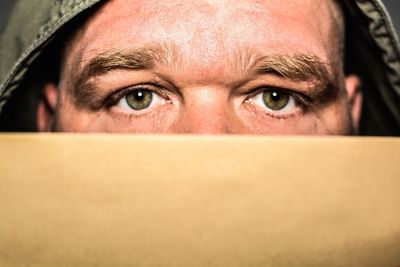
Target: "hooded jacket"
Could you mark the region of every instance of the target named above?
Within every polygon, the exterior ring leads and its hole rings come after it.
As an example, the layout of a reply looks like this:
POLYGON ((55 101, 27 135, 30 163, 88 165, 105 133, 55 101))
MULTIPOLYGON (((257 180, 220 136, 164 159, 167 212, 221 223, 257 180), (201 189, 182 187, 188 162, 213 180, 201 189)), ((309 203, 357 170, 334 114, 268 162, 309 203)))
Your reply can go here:
MULTIPOLYGON (((9 21, 0 37, 0 131, 35 131, 36 108, 40 94, 40 77, 54 71, 58 59, 52 51, 56 51, 60 44, 56 40, 65 34, 67 27, 79 27, 79 19, 106 0, 21 0, 16 3, 9 21)), ((363 104, 360 129, 360 135, 400 135, 400 53, 399 42, 387 11, 380 0, 340 0, 346 18, 345 73, 357 73, 362 78, 363 104)))

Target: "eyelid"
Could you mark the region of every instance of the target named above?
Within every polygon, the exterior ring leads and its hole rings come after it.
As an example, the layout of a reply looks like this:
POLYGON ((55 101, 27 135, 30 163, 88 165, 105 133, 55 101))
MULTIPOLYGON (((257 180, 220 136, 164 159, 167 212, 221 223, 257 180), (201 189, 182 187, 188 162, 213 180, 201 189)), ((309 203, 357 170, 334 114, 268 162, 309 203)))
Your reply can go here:
POLYGON ((284 88, 273 86, 262 86, 258 87, 249 93, 246 99, 247 100, 253 98, 259 94, 264 92, 267 91, 275 90, 287 93, 294 98, 297 104, 301 104, 302 105, 307 106, 311 105, 314 101, 312 97, 300 92, 293 89, 284 88))

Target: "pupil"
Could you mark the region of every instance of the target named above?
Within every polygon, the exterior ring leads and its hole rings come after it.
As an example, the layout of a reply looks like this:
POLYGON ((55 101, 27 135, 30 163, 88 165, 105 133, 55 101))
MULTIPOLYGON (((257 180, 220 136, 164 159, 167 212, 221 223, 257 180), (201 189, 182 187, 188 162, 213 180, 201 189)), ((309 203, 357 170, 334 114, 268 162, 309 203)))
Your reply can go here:
POLYGON ((144 99, 144 95, 142 91, 140 91, 140 90, 136 92, 135 99, 138 101, 142 101, 144 99))
POLYGON ((271 99, 274 101, 279 101, 281 98, 281 96, 279 92, 275 91, 274 90, 271 94, 271 99))

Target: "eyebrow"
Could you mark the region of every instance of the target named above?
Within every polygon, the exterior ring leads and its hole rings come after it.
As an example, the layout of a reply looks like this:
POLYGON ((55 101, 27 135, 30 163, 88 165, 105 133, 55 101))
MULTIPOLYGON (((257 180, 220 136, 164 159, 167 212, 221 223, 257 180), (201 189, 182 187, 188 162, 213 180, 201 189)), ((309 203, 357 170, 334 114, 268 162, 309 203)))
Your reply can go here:
POLYGON ((273 54, 257 59, 254 64, 258 73, 265 74, 270 74, 291 80, 295 82, 309 82, 311 86, 312 93, 316 101, 324 102, 335 97, 338 92, 338 78, 331 76, 328 69, 329 63, 314 55, 307 54, 283 55, 279 55, 273 54))
MULTIPOLYGON (((91 78, 97 77, 108 73, 114 70, 141 70, 152 69, 157 65, 167 65, 176 64, 179 59, 178 51, 173 45, 149 45, 141 48, 125 51, 106 51, 97 55, 91 59, 84 65, 83 69, 75 80, 73 88, 73 93, 75 97, 75 101, 78 107, 89 107, 96 110, 99 106, 92 103, 97 103, 96 98, 96 88, 94 84, 90 82, 91 78)), ((257 74, 270 74, 294 81, 313 83, 312 93, 319 102, 324 102, 333 97, 338 90, 336 83, 330 76, 327 68, 328 64, 316 56, 307 54, 285 55, 272 54, 252 60, 252 56, 246 57, 248 61, 242 59, 233 63, 242 65, 242 71, 249 71, 249 69, 255 69, 257 74)))
POLYGON ((258 72, 263 73, 270 73, 290 79, 296 81, 308 81, 313 80, 317 81, 324 80, 329 78, 329 73, 327 69, 327 63, 315 56, 306 54, 297 54, 293 56, 281 55, 270 55, 257 59, 255 64, 258 72))

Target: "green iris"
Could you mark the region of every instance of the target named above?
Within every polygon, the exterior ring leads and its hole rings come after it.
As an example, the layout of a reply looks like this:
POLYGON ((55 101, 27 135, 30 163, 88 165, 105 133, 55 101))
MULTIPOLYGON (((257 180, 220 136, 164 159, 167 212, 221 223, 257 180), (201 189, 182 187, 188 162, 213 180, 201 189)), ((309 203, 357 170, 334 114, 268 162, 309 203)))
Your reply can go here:
POLYGON ((283 91, 279 90, 267 90, 269 91, 264 91, 262 96, 264 104, 270 109, 273 110, 280 110, 286 107, 286 106, 289 102, 290 98, 289 94, 283 91))
POLYGON ((149 107, 152 101, 153 97, 153 95, 151 91, 138 89, 138 90, 133 91, 126 95, 126 101, 129 107, 135 110, 141 110, 149 107))

